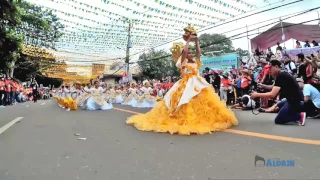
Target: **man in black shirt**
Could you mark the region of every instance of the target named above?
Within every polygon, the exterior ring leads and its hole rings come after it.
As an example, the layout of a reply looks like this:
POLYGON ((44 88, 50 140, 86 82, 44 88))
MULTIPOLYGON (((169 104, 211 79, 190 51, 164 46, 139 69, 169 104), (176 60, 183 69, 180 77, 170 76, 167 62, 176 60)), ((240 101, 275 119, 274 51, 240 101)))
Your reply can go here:
POLYGON ((280 50, 281 51, 284 49, 281 47, 279 42, 277 42, 277 46, 276 51, 280 50))
POLYGON ((36 103, 38 99, 38 93, 39 95, 38 90, 38 85, 36 81, 34 79, 31 85, 32 89, 32 94, 34 103, 36 103))
POLYGON ((206 81, 210 84, 211 84, 210 81, 210 76, 209 72, 210 70, 207 66, 204 71, 205 71, 205 73, 204 77, 206 81))
POLYGON ((287 101, 283 103, 277 104, 280 109, 275 119, 275 124, 285 124, 291 122, 299 122, 299 124, 303 126, 305 124, 306 114, 303 110, 303 100, 301 96, 301 92, 298 84, 295 78, 286 72, 281 72, 281 62, 277 60, 270 61, 271 67, 271 73, 274 78, 275 76, 275 83, 272 88, 271 92, 263 93, 258 93, 254 92, 251 96, 252 99, 257 98, 275 98, 281 93, 287 101))
POLYGON ((305 58, 304 54, 301 53, 297 55, 298 59, 298 62, 297 63, 299 67, 298 68, 298 78, 301 78, 305 81, 303 82, 307 82, 308 79, 307 78, 306 67, 305 62, 305 58))

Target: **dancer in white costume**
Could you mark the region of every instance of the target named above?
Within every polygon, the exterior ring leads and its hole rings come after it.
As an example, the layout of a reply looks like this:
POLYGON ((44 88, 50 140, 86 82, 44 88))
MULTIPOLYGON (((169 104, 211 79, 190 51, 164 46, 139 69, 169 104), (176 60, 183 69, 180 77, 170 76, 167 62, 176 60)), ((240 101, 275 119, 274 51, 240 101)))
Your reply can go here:
POLYGON ((128 90, 128 96, 125 100, 123 104, 122 102, 123 105, 135 106, 137 103, 137 93, 136 82, 131 82, 130 87, 128 90))
POLYGON ((119 86, 115 91, 115 102, 113 103, 120 103, 120 104, 124 102, 124 99, 122 93, 122 91, 119 86))
POLYGON ((111 94, 111 90, 110 87, 106 87, 106 90, 104 94, 103 95, 106 102, 113 103, 113 99, 111 94))
POLYGON ((162 88, 161 83, 157 83, 156 85, 157 99, 163 99, 165 92, 166 91, 162 88))
POLYGON ((143 93, 142 94, 141 96, 138 96, 138 101, 136 105, 133 107, 144 108, 148 108, 153 107, 157 104, 156 97, 152 96, 151 94, 153 93, 153 89, 152 89, 150 84, 149 81, 145 80, 143 83, 143 87, 139 90, 143 93))
POLYGON ((82 107, 85 101, 86 100, 91 96, 91 92, 90 91, 91 87, 92 87, 90 83, 88 83, 83 89, 82 86, 79 90, 79 94, 81 94, 81 96, 78 96, 75 101, 76 102, 78 107, 82 107))
POLYGON ((100 86, 98 81, 95 81, 94 83, 94 87, 90 88, 90 94, 84 102, 83 106, 82 107, 87 110, 108 110, 113 108, 113 105, 110 103, 106 101, 105 102, 104 96, 104 92, 107 90, 105 90, 101 87, 100 86))

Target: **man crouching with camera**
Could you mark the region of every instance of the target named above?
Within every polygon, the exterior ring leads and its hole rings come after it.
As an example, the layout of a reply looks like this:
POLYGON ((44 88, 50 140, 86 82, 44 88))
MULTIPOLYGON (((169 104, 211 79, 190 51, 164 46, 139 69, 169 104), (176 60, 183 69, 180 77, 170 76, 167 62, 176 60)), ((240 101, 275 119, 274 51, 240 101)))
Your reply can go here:
POLYGON ((278 106, 280 110, 279 111, 275 119, 275 124, 284 124, 293 123, 305 126, 306 114, 303 110, 303 101, 301 93, 300 88, 295 78, 286 72, 281 72, 281 62, 277 60, 270 60, 271 70, 271 75, 275 78, 275 82, 272 88, 271 92, 261 93, 253 92, 251 95, 251 99, 260 98, 275 98, 281 93, 286 100, 284 103, 279 103, 278 106))

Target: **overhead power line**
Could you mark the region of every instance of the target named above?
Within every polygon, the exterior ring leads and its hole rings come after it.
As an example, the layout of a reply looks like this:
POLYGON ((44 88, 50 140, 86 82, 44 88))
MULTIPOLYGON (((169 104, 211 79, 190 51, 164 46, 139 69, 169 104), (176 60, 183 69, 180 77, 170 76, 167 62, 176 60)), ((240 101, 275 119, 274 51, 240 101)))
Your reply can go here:
MULTIPOLYGON (((247 35, 239 37, 235 37, 248 32, 246 31, 247 32, 240 33, 236 35, 231 36, 221 40, 210 43, 206 45, 202 45, 201 48, 204 48, 213 45, 222 43, 228 40, 233 40, 240 39, 246 37, 247 37, 247 35)), ((281 27, 273 28, 266 31, 264 32, 268 32, 283 28, 287 28, 289 27, 298 25, 315 21, 320 20, 320 18, 316 18, 318 19, 315 19, 298 23, 296 24, 292 24, 281 27)), ((169 57, 172 55, 167 55, 165 56, 159 57, 147 60, 146 60, 135 62, 136 63, 147 61, 151 61, 158 60, 169 57)), ((261 33, 257 33, 259 32, 255 33, 249 34, 249 36, 260 34, 261 33)), ((261 26, 260 28, 262 28, 261 26)), ((257 30, 256 28, 255 30, 257 30)), ((252 29, 251 31, 253 31, 252 29)))
MULTIPOLYGON (((290 5, 301 2, 306 1, 304 0, 295 0, 297 1, 290 2, 285 4, 270 8, 254 13, 238 18, 227 22, 222 23, 218 25, 215 25, 215 26, 200 30, 199 32, 200 32, 217 27, 233 22, 249 17, 266 12, 273 10, 290 5)), ((149 49, 151 49, 156 48, 164 45, 174 41, 179 40, 182 38, 180 37, 175 39, 174 39, 166 42, 159 45, 157 45, 149 49)), ((131 57, 138 54, 145 52, 146 51, 141 51, 132 55, 129 56, 131 57)))
MULTIPOLYGON (((320 7, 315 7, 317 8, 314 8, 307 10, 300 11, 289 14, 282 16, 280 16, 263 21, 248 25, 248 27, 254 26, 260 24, 274 20, 277 20, 274 22, 270 24, 272 24, 277 23, 279 20, 279 18, 283 18, 281 19, 284 20, 289 19, 286 17, 290 17, 290 18, 313 11, 319 9, 320 7)), ((95 61, 96 63, 108 61, 115 60, 122 60, 125 58, 120 58, 121 57, 117 58, 104 60, 97 60, 95 61)), ((239 30, 246 28, 246 26, 245 26, 238 28, 226 31, 226 32, 221 33, 219 34, 224 34, 239 30)), ((89 61, 68 61, 71 62, 91 62, 89 61)), ((145 52, 144 50, 143 52, 145 52)))
MULTIPOLYGON (((234 35, 226 38, 219 41, 214 42, 210 44, 201 46, 201 48, 207 47, 212 45, 221 43, 226 41, 227 40, 233 40, 240 39, 244 37, 247 37, 247 35, 245 36, 232 39, 229 39, 238 36, 242 34, 246 34, 246 33, 266 27, 276 23, 277 22, 273 22, 263 26, 261 26, 257 28, 234 35)), ((286 17, 281 20, 286 20, 291 18, 294 17, 310 12, 320 8, 320 6, 315 8, 314 8, 303 11, 295 12, 297 13, 291 13, 294 14, 294 15, 287 17, 288 15, 283 16, 279 16, 279 17, 267 20, 250 25, 251 26, 259 24, 283 17, 286 17)), ((260 13, 275 9, 281 7, 289 5, 295 3, 300 2, 305 0, 300 0, 295 2, 287 3, 287 4, 271 8, 252 14, 253 15, 257 15, 255 14, 260 13)), ((159 57, 148 60, 143 60, 145 61, 149 61, 158 60, 169 57, 172 55, 167 55, 165 56, 159 57)), ((222 33, 220 34, 223 34, 241 29, 243 29, 243 27, 241 28, 239 28, 222 33)), ((112 75, 116 73, 123 68, 121 67, 112 74, 112 75)), ((255 33, 248 36, 250 36, 255 35, 260 33, 255 33)), ((146 51, 141 51, 143 52, 136 53, 133 55, 139 54, 146 51)), ((238 18, 236 21, 240 19, 244 18, 243 16, 242 18, 238 18)), ((226 23, 234 22, 232 21, 230 21, 226 23)), ((303 22, 299 24, 307 23, 305 22, 303 22)), ((248 17, 251 16, 251 15, 249 15, 245 17, 248 17)), ((311 21, 306 21, 309 22, 315 21, 313 20, 311 21)), ((163 45, 158 45, 160 46, 155 46, 158 47, 163 45)), ((137 63, 142 61, 137 61, 139 62, 134 62, 137 63)), ((177 40, 181 39, 180 37, 179 39, 175 39, 177 40)), ((277 29, 272 29, 275 30, 277 29)))

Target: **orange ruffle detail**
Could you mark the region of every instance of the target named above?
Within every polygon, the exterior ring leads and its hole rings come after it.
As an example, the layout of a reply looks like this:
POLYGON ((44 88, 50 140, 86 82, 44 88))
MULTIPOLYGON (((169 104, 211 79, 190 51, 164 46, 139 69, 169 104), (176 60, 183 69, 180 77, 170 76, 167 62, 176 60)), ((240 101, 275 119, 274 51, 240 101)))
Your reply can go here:
POLYGON ((68 108, 71 110, 77 110, 78 107, 76 102, 71 98, 67 98, 68 105, 67 109, 68 108))
POLYGON ((78 106, 77 108, 77 104, 71 97, 67 98, 54 97, 54 98, 58 103, 60 105, 68 109, 73 110, 77 110, 78 106))
MULTIPOLYGON (((182 76, 182 78, 179 82, 179 87, 173 92, 172 92, 170 100, 170 113, 175 113, 177 107, 180 101, 181 97, 189 79, 190 78, 193 76, 194 76, 198 75, 197 70, 190 65, 188 64, 186 64, 186 66, 182 68, 181 72, 182 76), (191 73, 185 73, 185 68, 191 71, 191 73)), ((197 62, 197 68, 198 68, 199 64, 197 62)))
POLYGON ((183 105, 170 117, 170 112, 163 101, 158 102, 158 103, 152 110, 145 114, 139 114, 131 117, 125 122, 129 125, 131 125, 142 131, 167 132, 171 134, 189 135, 192 134, 205 134, 223 130, 239 124, 234 114, 231 110, 226 107, 225 103, 221 102, 217 94, 215 94, 212 88, 205 88, 196 96, 188 103, 183 105))

